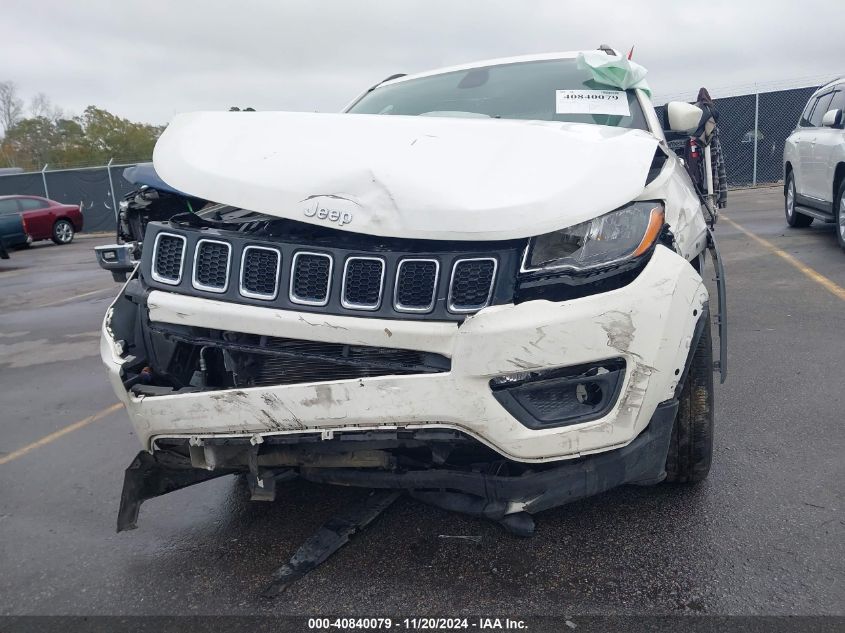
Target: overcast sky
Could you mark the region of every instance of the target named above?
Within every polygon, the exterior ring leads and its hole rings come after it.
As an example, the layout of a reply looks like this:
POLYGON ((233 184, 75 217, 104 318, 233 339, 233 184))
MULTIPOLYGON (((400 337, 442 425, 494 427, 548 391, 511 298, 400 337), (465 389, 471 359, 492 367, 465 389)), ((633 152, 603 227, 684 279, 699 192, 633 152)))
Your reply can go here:
POLYGON ((398 0, 296 1, 211 0, 162 2, 153 0, 1 0, 0 80, 14 80, 25 98, 42 91, 67 112, 78 113, 91 103, 133 120, 165 124, 178 111, 250 106, 260 110, 336 111, 365 88, 395 72, 411 72, 494 57, 564 50, 592 49, 603 43, 626 50, 635 44, 634 59, 648 68, 650 83, 657 99, 675 95, 692 98, 699 85, 706 85, 717 100, 722 89, 755 84, 806 85, 845 72, 845 52, 839 2, 771 0, 767 2, 720 1, 622 2, 541 0, 485 1, 398 0))

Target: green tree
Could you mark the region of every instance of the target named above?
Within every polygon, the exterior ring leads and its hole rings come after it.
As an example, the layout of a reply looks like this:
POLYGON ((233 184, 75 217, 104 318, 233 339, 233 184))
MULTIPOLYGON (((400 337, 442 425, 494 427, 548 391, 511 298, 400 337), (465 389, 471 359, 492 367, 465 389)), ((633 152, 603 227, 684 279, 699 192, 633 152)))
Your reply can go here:
POLYGON ((52 158, 56 137, 55 123, 46 118, 42 117, 23 119, 12 125, 6 132, 3 142, 3 156, 10 157, 18 164, 13 166, 29 167, 46 163, 52 158))
POLYGON ((69 118, 61 118, 61 111, 52 107, 45 96, 39 95, 33 102, 32 111, 37 114, 28 118, 18 118, 6 131, 5 136, 0 143, 0 166, 19 167, 29 170, 37 170, 48 164, 54 167, 65 167, 104 164, 113 158, 117 163, 146 160, 151 158, 154 145, 165 127, 130 121, 95 106, 88 106, 81 115, 69 118))
POLYGON ((99 159, 106 163, 112 157, 117 160, 143 158, 151 157, 155 143, 163 130, 163 127, 129 121, 97 107, 89 106, 77 120, 84 130, 91 152, 99 159))

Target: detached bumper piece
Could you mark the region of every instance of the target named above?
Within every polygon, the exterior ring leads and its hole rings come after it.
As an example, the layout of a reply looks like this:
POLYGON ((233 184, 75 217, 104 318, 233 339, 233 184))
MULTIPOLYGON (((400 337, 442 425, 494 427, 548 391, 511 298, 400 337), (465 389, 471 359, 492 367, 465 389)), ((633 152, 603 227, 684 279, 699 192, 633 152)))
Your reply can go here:
POLYGON ((186 462, 178 457, 166 452, 151 454, 142 450, 135 458, 126 470, 117 523, 117 532, 136 529, 141 504, 146 500, 234 472, 230 470, 209 471, 193 468, 190 462, 186 462))
POLYGON ((510 477, 476 472, 436 469, 395 473, 344 468, 332 469, 301 468, 300 476, 312 482, 386 489, 405 489, 421 500, 448 509, 499 521, 507 515, 521 511, 531 514, 578 500, 627 483, 642 484, 657 484, 665 478, 665 462, 678 405, 677 399, 659 405, 646 429, 626 447, 564 462, 558 466, 510 477))
MULTIPOLYGON (((326 442, 313 442, 305 453, 292 454, 288 450, 259 454, 259 446, 229 444, 209 450, 191 446, 192 455, 179 453, 175 446, 152 454, 141 451, 126 471, 117 525, 118 531, 135 529, 140 506, 146 500, 227 474, 247 473, 257 481, 266 482, 297 469, 299 476, 311 482, 389 490, 404 490, 420 500, 443 508, 497 521, 516 534, 529 535, 534 527, 522 513, 531 514, 568 503, 627 483, 654 484, 665 479, 665 462, 678 402, 672 399, 659 405, 647 428, 626 447, 532 469, 529 464, 522 474, 511 476, 492 474, 500 470, 495 463, 491 468, 459 470, 437 464, 441 448, 431 450, 436 462, 417 469, 398 470, 389 450, 397 445, 395 441, 376 442, 347 440, 356 449, 352 452, 326 442), (318 451, 321 444, 326 444, 329 452, 318 451), (214 462, 208 462, 208 455, 214 455, 214 462)), ((271 500, 272 496, 253 495, 258 499, 271 500)))
POLYGON ((100 267, 111 272, 116 281, 125 281, 126 274, 132 272, 138 263, 133 255, 137 246, 128 244, 110 244, 110 245, 95 246, 95 256, 100 267))
MULTIPOLYGON (((126 471, 117 525, 117 532, 135 528, 141 503, 148 499, 227 474, 247 472, 253 499, 273 500, 274 480, 293 476, 291 468, 278 469, 272 466, 297 466, 301 477, 314 482, 356 486, 380 489, 362 501, 343 510, 323 524, 295 553, 289 561, 276 570, 263 593, 264 597, 274 597, 327 559, 386 510, 405 492, 420 501, 446 509, 496 521, 513 534, 526 537, 534 533, 533 513, 574 501, 626 483, 653 484, 665 479, 665 462, 678 403, 674 400, 659 405, 648 426, 633 442, 622 448, 569 461, 560 465, 511 477, 479 472, 435 468, 402 472, 384 470, 397 465, 391 460, 381 461, 375 458, 386 451, 376 448, 330 455, 296 454, 286 451, 260 456, 257 444, 247 450, 246 464, 241 463, 245 446, 212 443, 210 452, 192 441, 187 455, 163 449, 153 454, 141 451, 126 471), (349 464, 357 467, 333 467, 332 463, 349 464)), ((352 440, 370 447, 374 443, 366 440, 352 440)))
POLYGON ((372 494, 360 504, 349 507, 331 518, 325 523, 298 549, 289 562, 283 565, 273 573, 271 582, 262 595, 269 598, 277 596, 293 583, 326 560, 335 552, 348 542, 351 536, 363 529, 368 525, 398 499, 401 493, 384 491, 372 494))

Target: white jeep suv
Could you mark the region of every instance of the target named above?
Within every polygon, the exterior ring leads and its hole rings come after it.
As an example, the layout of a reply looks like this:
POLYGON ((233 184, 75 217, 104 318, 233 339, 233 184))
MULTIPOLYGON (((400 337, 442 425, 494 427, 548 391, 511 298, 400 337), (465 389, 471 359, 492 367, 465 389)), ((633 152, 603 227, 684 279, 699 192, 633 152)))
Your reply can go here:
POLYGON ((788 224, 793 227, 808 227, 815 218, 825 222, 836 222, 838 243, 845 250, 845 79, 840 79, 824 86, 815 92, 808 101, 795 130, 786 140, 784 151, 784 179, 785 213, 788 224))
MULTIPOLYGON (((646 90, 602 84, 576 53, 558 53, 477 63, 386 80, 362 94, 343 113, 205 112, 177 115, 158 142, 153 159, 160 178, 178 190, 218 204, 147 225, 141 262, 104 317, 101 350, 115 391, 124 403, 143 448, 126 472, 118 528, 133 528, 142 501, 220 475, 244 473, 256 499, 271 499, 278 478, 295 475, 314 482, 403 490, 427 502, 500 521, 504 526, 524 531, 532 513, 625 483, 694 482, 707 477, 713 448, 713 367, 709 294, 701 275, 708 250, 719 264, 703 201, 667 141, 646 90)), ((666 109, 671 129, 691 131, 700 124, 701 109, 678 102, 666 109)), ((608 54, 608 63, 628 63, 608 54)))

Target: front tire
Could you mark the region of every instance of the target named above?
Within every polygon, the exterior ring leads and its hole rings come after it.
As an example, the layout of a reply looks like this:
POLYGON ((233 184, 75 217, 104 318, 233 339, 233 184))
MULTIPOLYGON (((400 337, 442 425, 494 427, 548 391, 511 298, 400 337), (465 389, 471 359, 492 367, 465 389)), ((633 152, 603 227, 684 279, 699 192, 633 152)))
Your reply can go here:
POLYGON ((844 178, 839 187, 835 200, 837 201, 835 214, 837 233, 837 240, 841 248, 845 251, 845 180, 844 178))
POLYGON ((68 220, 60 219, 54 225, 51 239, 55 244, 62 245, 71 243, 74 237, 75 232, 72 224, 68 220))
POLYGON ((666 466, 666 481, 680 483, 693 483, 703 481, 708 475, 712 461, 714 426, 714 375, 711 326, 709 313, 706 309, 701 318, 705 319, 704 328, 700 336, 692 358, 689 370, 683 384, 679 400, 679 409, 673 426, 666 466))
POLYGON ((813 221, 813 217, 801 213, 796 210, 796 191, 794 174, 791 171, 787 176, 786 182, 785 201, 785 212, 787 224, 791 227, 796 228, 804 228, 809 226, 813 221))

